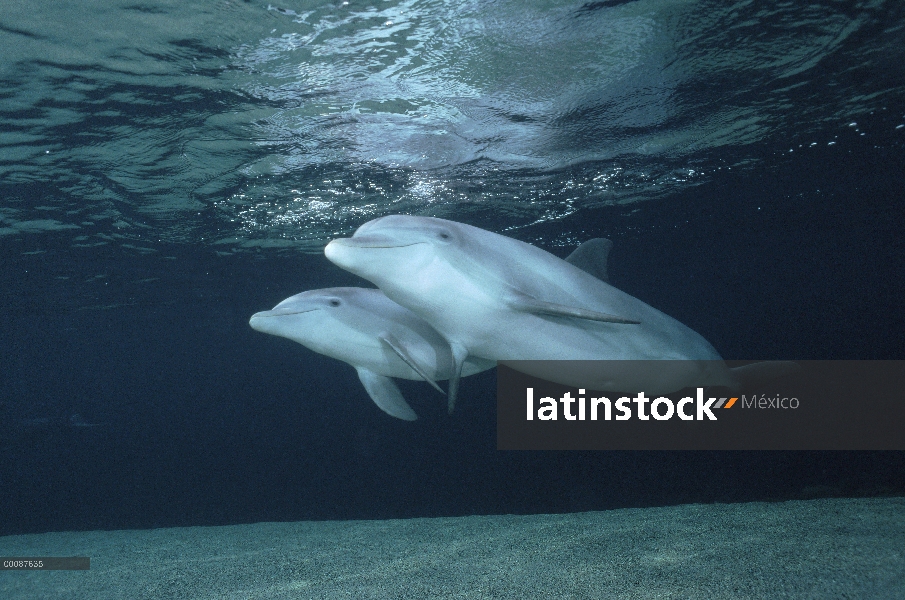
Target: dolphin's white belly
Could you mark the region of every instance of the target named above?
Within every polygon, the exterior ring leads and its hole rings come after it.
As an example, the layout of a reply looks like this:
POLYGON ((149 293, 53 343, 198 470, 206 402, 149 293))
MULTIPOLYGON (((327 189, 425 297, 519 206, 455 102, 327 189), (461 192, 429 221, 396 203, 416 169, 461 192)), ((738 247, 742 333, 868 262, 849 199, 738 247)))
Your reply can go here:
MULTIPOLYGON (((422 380, 421 376, 417 373, 390 348, 374 338, 364 340, 356 340, 357 343, 335 344, 328 346, 313 347, 310 343, 306 345, 317 352, 358 367, 363 367, 376 373, 389 377, 412 380, 422 380)), ((449 379, 452 373, 452 356, 444 339, 435 344, 409 333, 405 336, 406 348, 410 356, 425 373, 436 381, 449 379)), ((486 360, 476 358, 466 361, 463 367, 463 376, 471 375, 492 368, 493 364, 486 360)))
POLYGON ((703 337, 674 319, 638 300, 620 292, 623 306, 603 308, 620 315, 639 319, 640 324, 607 323, 567 317, 546 316, 514 310, 501 300, 499 293, 486 293, 465 277, 456 277, 454 271, 426 278, 433 283, 430 290, 411 285, 385 285, 384 290, 388 297, 413 311, 449 340, 459 342, 469 349, 470 354, 494 360, 720 360, 719 354, 703 337))
POLYGON ((642 389, 651 393, 666 393, 692 385, 728 384, 730 379, 718 353, 703 337, 674 319, 636 299, 625 295, 632 312, 631 316, 640 320, 640 324, 606 323, 566 317, 545 316, 513 310, 490 295, 462 293, 469 288, 468 281, 457 282, 450 273, 444 279, 432 277, 431 281, 445 281, 449 289, 427 293, 412 287, 385 287, 388 296, 409 308, 429 323, 448 340, 466 347, 470 355, 492 360, 545 361, 615 360, 624 361, 677 361, 653 369, 648 365, 623 366, 602 372, 577 365, 572 367, 548 363, 520 366, 521 371, 559 383, 592 389, 621 391, 642 389))
POLYGON ((730 385, 732 380, 727 368, 711 345, 694 331, 674 321, 662 329, 646 328, 642 325, 627 325, 604 323, 570 323, 568 318, 548 318, 501 311, 496 322, 500 325, 493 335, 469 339, 474 344, 469 350, 479 356, 500 360, 533 361, 519 364, 516 368, 522 372, 564 385, 604 391, 643 391, 653 394, 666 394, 686 387, 702 385, 730 385), (602 364, 596 361, 620 361, 602 364), (551 361, 572 361, 565 364, 551 361), (590 365, 580 361, 595 361, 590 365))

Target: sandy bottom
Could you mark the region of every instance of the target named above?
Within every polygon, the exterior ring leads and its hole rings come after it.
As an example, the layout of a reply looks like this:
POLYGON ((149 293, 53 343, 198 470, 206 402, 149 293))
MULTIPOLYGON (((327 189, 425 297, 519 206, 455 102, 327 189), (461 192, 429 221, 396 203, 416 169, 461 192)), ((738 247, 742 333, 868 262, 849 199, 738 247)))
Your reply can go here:
POLYGON ((833 499, 771 503, 697 505, 556 515, 500 516, 373 521, 270 523, 222 527, 202 527, 147 530, 72 532, 0 537, 0 556, 90 556, 90 571, 0 571, 0 599, 154 599, 441 598, 760 598, 905 598, 905 498, 833 499))

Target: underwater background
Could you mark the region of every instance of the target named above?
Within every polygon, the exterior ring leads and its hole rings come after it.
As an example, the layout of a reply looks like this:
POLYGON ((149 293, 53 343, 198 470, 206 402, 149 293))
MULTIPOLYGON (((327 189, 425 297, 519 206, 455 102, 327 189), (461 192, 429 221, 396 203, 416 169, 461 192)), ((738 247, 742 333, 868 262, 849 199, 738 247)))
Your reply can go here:
POLYGON ((546 2, 349 1, 310 2, 40 1, 3 3, 0 23, 0 535, 68 530, 143 528, 284 521, 567 512, 681 504, 905 494, 905 452, 497 452, 495 372, 464 378, 455 414, 446 415, 445 399, 423 382, 399 382, 420 419, 412 424, 387 417, 369 400, 352 368, 289 341, 250 330, 249 316, 308 288, 369 284, 327 263, 322 246, 373 218, 402 212, 462 221, 528 242, 562 256, 592 236, 612 238, 611 283, 701 333, 727 359, 902 359, 905 336, 905 247, 905 5, 898 1, 732 2, 673 0, 546 2))

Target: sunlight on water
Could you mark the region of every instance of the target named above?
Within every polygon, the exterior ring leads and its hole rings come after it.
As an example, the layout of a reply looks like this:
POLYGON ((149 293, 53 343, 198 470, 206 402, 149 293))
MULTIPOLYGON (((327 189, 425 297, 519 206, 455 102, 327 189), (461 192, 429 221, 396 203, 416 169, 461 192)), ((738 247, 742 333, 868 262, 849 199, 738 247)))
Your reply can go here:
POLYGON ((51 2, 44 0, 0 8, 0 181, 4 198, 0 236, 71 230, 80 244, 182 242, 241 248, 282 246, 317 251, 325 241, 374 217, 399 211, 467 219, 489 208, 508 229, 561 218, 585 208, 663 198, 704 181, 718 169, 750 165, 803 143, 843 145, 839 132, 860 115, 886 110, 903 91, 902 75, 884 79, 903 58, 902 8, 895 2, 827 3, 767 6, 681 0, 594 2, 309 1, 274 4, 220 0, 216 2, 51 2))

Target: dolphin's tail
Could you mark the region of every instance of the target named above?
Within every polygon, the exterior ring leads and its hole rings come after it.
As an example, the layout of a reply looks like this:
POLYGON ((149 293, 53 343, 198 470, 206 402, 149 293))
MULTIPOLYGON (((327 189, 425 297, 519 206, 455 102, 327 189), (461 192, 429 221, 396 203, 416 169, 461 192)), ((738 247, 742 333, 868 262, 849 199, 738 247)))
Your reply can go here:
POLYGON ((798 372, 801 368, 799 364, 793 361, 764 361, 733 368, 731 370, 732 375, 736 382, 738 387, 743 387, 763 384, 778 378, 783 377, 798 372))

